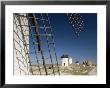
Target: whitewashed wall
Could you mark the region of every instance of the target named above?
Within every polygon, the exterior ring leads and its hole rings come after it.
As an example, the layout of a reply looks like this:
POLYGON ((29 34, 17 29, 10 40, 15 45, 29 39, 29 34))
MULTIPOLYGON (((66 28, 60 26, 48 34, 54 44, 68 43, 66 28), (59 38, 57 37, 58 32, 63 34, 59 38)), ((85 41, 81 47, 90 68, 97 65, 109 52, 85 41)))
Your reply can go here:
POLYGON ((70 56, 69 60, 69 64, 72 64, 72 58, 70 56))
POLYGON ((69 66, 68 65, 68 60, 69 62, 68 58, 62 58, 62 66, 69 66), (65 64, 66 65, 64 65, 64 64, 65 64))
MULTIPOLYGON (((29 28, 27 27, 22 26, 23 34, 22 33, 20 25, 19 27, 20 24, 18 20, 20 18, 16 18, 18 17, 13 15, 14 16, 13 19, 14 33, 13 31, 14 35, 13 33, 14 39, 14 43, 13 41, 14 45, 14 70, 13 68, 14 72, 14 75, 29 75, 29 61, 28 54, 26 54, 29 50, 29 46, 27 46, 27 50, 26 47, 23 42, 24 40, 28 45, 29 42, 29 38, 30 37, 26 36, 25 37, 23 41, 23 35, 27 35, 29 34, 29 28)), ((20 17, 21 26, 22 25, 28 25, 28 21, 26 17, 20 17)), ((18 15, 22 15, 26 16, 26 14, 20 14, 18 15)))

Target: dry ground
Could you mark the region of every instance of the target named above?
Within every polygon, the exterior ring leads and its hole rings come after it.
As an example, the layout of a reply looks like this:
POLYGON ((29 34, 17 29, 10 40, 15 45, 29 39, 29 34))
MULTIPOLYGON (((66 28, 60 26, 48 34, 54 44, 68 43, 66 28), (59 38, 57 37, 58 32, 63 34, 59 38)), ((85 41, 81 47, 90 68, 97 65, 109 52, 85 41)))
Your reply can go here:
MULTIPOLYGON (((95 66, 85 66, 85 67, 82 65, 72 65, 67 67, 59 66, 60 71, 60 75, 97 75, 97 67, 95 66)), ((30 67, 30 69, 31 67, 30 72, 33 72, 33 75, 40 75, 39 69, 37 65, 34 65, 30 67)), ((53 67, 52 69, 51 65, 47 65, 47 69, 48 75, 54 75, 53 72, 53 67)), ((45 75, 46 74, 43 66, 40 66, 41 75, 45 75)), ((55 75, 58 75, 58 69, 55 65, 54 67, 54 71, 55 75)))

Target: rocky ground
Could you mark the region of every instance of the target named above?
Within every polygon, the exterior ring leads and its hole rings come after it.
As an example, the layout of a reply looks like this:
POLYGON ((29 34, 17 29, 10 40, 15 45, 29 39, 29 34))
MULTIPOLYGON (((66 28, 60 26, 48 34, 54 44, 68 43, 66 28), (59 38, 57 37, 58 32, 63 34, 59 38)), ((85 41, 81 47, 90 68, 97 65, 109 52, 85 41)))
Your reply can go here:
MULTIPOLYGON (((72 65, 67 67, 59 66, 60 71, 60 75, 97 75, 97 67, 95 66, 90 66, 76 65, 72 65)), ((33 65, 35 66, 31 66, 30 72, 33 72, 33 75, 40 75, 40 73, 38 67, 39 66, 33 65)), ((49 65, 48 64, 47 69, 48 75, 54 75, 53 72, 53 68, 49 65)), ((43 66, 40 67, 41 75, 45 75, 45 71, 43 67, 43 66)), ((58 75, 58 69, 55 65, 54 67, 54 71, 55 75, 58 75)))

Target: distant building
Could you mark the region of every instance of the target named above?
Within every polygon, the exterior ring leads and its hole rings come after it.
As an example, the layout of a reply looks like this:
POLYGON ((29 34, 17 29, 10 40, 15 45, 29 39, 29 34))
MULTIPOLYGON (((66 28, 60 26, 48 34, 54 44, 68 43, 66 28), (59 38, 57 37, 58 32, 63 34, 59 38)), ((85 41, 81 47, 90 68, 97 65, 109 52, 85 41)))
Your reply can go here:
POLYGON ((64 53, 61 57, 62 61, 62 66, 68 66, 69 62, 68 63, 69 59, 69 56, 68 55, 64 55, 64 53))
POLYGON ((72 64, 72 58, 70 56, 69 60, 69 64, 72 64))
POLYGON ((63 54, 61 57, 62 60, 61 64, 62 62, 62 66, 69 66, 69 64, 72 64, 72 58, 70 58, 67 54, 63 54))
POLYGON ((75 64, 78 65, 79 65, 79 61, 76 61, 75 64))

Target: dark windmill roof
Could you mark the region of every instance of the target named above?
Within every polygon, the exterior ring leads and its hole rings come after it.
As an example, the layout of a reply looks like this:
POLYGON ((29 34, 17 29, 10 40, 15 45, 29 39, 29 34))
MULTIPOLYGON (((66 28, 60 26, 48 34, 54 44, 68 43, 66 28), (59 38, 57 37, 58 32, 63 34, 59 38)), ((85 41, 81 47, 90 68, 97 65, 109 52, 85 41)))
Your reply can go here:
POLYGON ((79 63, 79 61, 74 62, 77 63, 79 63))
POLYGON ((66 54, 64 54, 60 57, 63 58, 68 58, 70 57, 66 54))

